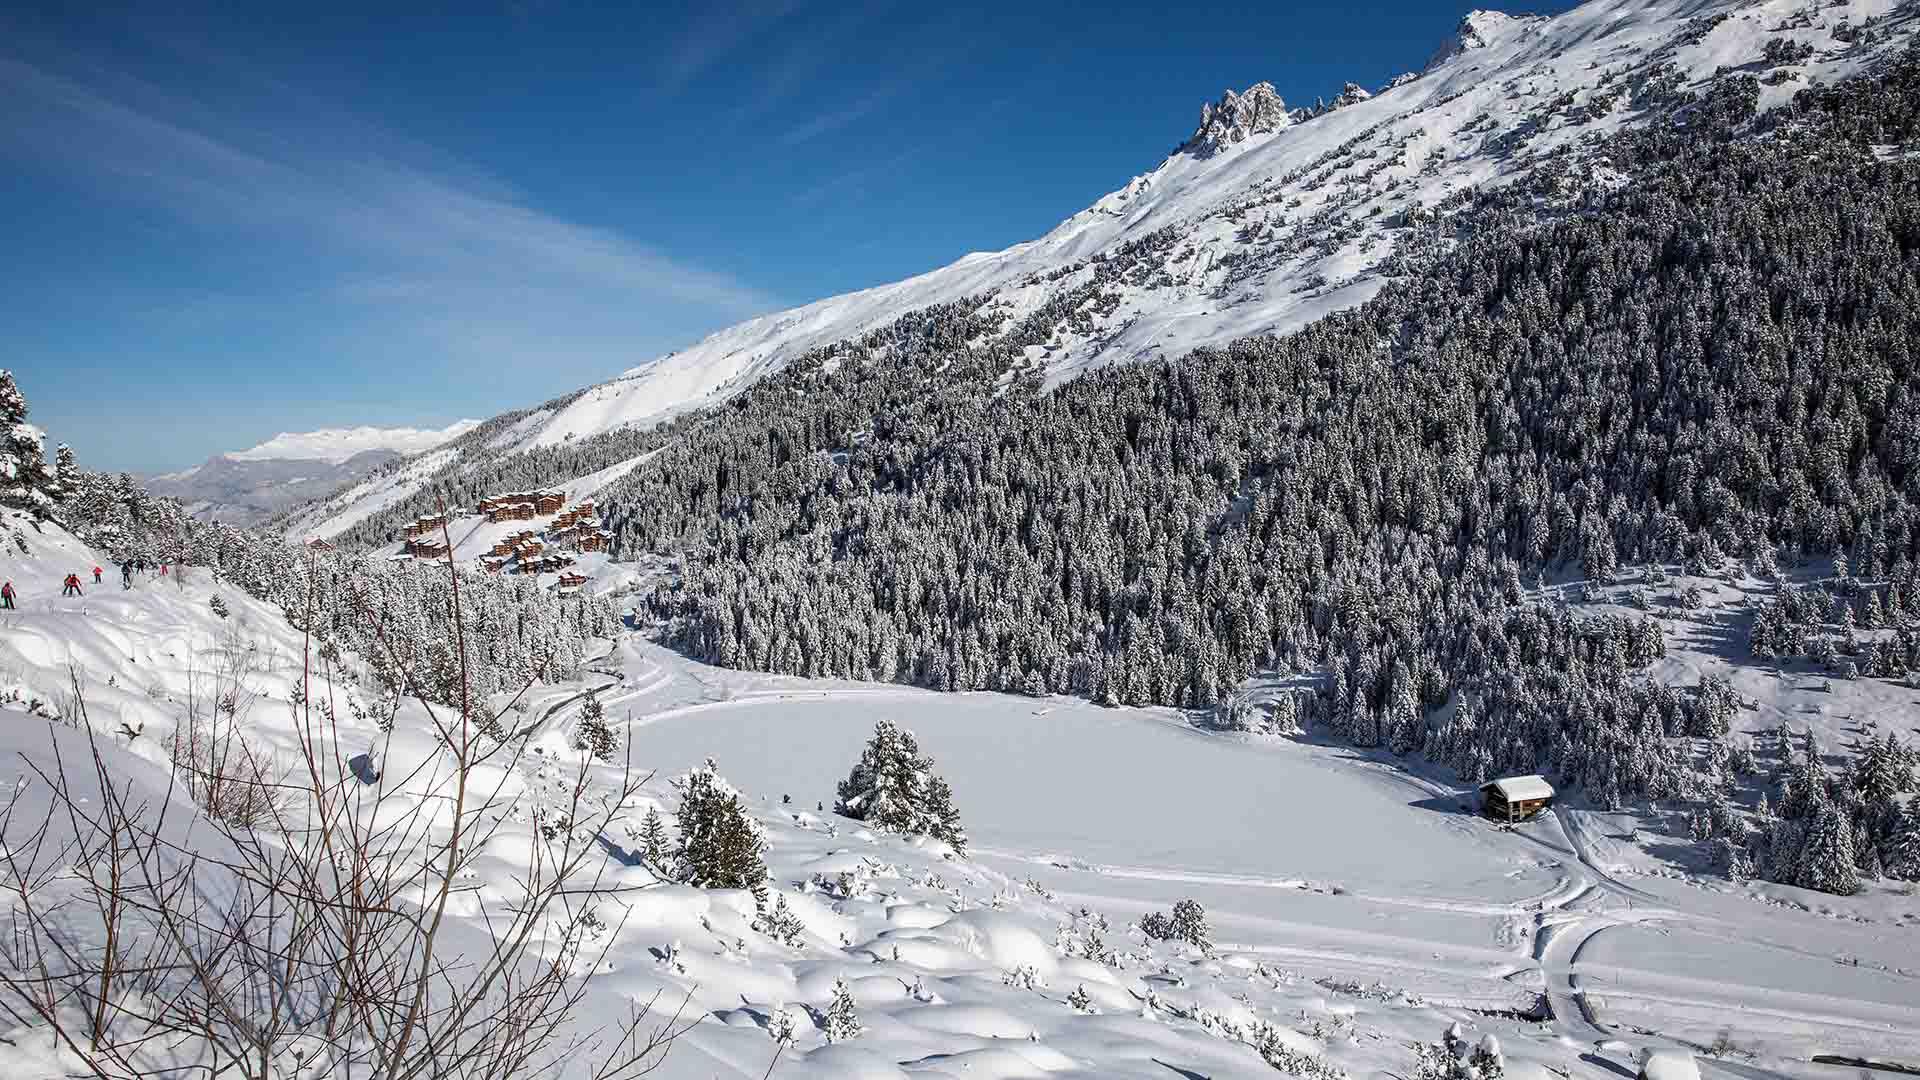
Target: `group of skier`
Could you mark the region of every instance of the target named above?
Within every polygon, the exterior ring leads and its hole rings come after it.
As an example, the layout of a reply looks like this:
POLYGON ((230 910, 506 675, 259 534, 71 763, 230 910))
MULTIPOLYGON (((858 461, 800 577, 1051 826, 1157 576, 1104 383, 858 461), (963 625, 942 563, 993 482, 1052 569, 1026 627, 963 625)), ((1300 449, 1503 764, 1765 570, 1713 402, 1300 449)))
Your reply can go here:
MULTIPOLYGON (((121 565, 123 589, 132 589, 135 571, 148 569, 148 564, 141 560, 131 560, 121 565)), ((0 610, 15 610, 18 595, 13 583, 9 580, 0 585, 0 610)), ((78 572, 70 572, 63 581, 62 596, 82 596, 83 579, 78 572)), ((92 571, 93 584, 101 584, 103 580, 103 567, 93 566, 92 571)), ((166 577, 170 568, 163 564, 159 569, 159 576, 166 577)))

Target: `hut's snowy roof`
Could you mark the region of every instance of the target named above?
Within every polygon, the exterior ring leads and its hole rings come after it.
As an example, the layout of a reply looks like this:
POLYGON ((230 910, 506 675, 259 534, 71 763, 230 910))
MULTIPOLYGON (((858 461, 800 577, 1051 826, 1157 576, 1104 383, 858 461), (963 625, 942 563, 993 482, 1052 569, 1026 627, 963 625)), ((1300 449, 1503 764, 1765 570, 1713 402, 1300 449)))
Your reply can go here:
POLYGON ((1685 1050, 1660 1049, 1645 1051, 1639 1075, 1647 1080, 1699 1080, 1700 1073, 1693 1055, 1685 1050))
POLYGON ((1555 793, 1551 785, 1538 775, 1499 778, 1483 786, 1483 790, 1491 789, 1497 792, 1507 802, 1525 801, 1552 798, 1555 793))

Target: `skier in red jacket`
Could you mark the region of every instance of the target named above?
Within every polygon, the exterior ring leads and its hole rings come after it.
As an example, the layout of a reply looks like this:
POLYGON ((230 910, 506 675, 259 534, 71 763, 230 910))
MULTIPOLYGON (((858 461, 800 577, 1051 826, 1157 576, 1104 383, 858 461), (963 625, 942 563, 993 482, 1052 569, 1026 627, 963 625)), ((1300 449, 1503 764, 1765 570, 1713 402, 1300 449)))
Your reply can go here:
POLYGON ((7 610, 15 610, 15 591, 11 581, 6 581, 4 586, 0 586, 0 608, 7 610))
POLYGON ((102 568, 96 565, 93 569, 93 576, 95 584, 100 584, 102 579, 102 568))
POLYGON ((81 586, 81 580, 78 574, 72 572, 65 578, 62 596, 77 596, 82 595, 81 586))

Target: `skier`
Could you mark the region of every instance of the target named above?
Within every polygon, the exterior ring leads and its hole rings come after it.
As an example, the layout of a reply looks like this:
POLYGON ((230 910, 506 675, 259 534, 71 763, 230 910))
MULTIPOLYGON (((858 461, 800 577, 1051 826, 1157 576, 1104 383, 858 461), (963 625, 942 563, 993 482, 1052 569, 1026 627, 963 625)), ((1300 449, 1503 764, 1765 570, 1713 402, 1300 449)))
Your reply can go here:
POLYGON ((65 579, 62 596, 72 595, 77 596, 82 595, 81 586, 81 579, 77 573, 70 573, 65 579))
POLYGON ((10 611, 15 609, 15 591, 11 581, 7 581, 0 589, 0 607, 10 611))
POLYGON ((102 568, 96 565, 93 569, 93 576, 95 584, 100 584, 102 579, 102 568))
POLYGON ((132 582, 134 569, 134 563, 131 561, 123 563, 123 590, 130 590, 132 586, 132 582))

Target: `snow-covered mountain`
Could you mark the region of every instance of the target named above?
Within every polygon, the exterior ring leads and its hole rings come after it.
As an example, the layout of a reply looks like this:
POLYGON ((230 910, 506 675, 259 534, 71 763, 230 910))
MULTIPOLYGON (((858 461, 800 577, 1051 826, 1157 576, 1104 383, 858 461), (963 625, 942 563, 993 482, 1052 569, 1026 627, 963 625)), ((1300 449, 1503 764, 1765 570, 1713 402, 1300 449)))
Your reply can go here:
POLYGON ((176 497, 198 516, 240 524, 255 523, 284 508, 323 497, 402 458, 427 451, 472 429, 478 421, 462 420, 442 429, 355 427, 280 434, 250 449, 217 455, 192 469, 151 477, 146 484, 154 493, 176 497))
MULTIPOLYGON (((915 310, 968 297, 989 297, 1008 327, 1068 291, 1099 283, 1101 297, 1028 357, 1054 384, 1105 364, 1181 356, 1197 347, 1292 329, 1375 296, 1402 257, 1447 240, 1440 224, 1472 191, 1529 180, 1548 159, 1605 176, 1605 165, 1588 154, 1604 134, 1666 111, 1663 107, 1729 70, 1761 75, 1761 109, 1778 107, 1807 85, 1846 77, 1903 46, 1916 24, 1912 5, 1895 0, 1846 0, 1811 6, 1803 0, 1595 0, 1553 18, 1474 11, 1423 65, 1371 92, 1351 83, 1332 99, 1292 108, 1265 81, 1202 106, 1196 128, 1160 163, 1034 240, 997 252, 971 254, 927 274, 752 319, 523 416, 485 443, 487 455, 551 446, 632 425, 647 425, 723 398, 813 349, 862 334, 915 310)), ((409 467, 292 518, 294 532, 329 535, 412 493, 432 470, 409 467)))
POLYGON ((1135 243, 1151 249, 1116 290, 1121 302, 1094 320, 1089 333, 1064 337, 1050 348, 1046 370, 1057 380, 1102 364, 1180 354, 1200 345, 1295 328, 1330 310, 1356 305, 1378 291, 1381 269, 1408 231, 1409 211, 1438 209, 1454 193, 1523 178, 1546 153, 1633 122, 1664 82, 1675 90, 1697 85, 1724 66, 1769 70, 1762 53, 1774 37, 1813 46, 1813 55, 1762 92, 1762 108, 1783 103, 1810 81, 1828 81, 1857 70, 1912 29, 1892 15, 1897 0, 1854 0, 1811 8, 1802 0, 1595 0, 1551 19, 1475 11, 1418 75, 1372 94, 1354 85, 1320 107, 1290 110, 1265 82, 1202 107, 1198 129, 1168 158, 1037 239, 999 252, 972 254, 928 274, 757 318, 636 368, 592 390, 542 423, 527 442, 545 445, 671 414, 724 395, 813 347, 854 336, 912 310, 986 292, 1009 302, 1008 322, 1094 277, 1099 265, 1135 243), (1895 25, 1875 42, 1835 29, 1878 19, 1895 25))
POLYGON ((478 425, 478 420, 464 419, 438 430, 407 427, 383 428, 368 426, 323 429, 304 433, 281 433, 256 447, 224 455, 238 461, 285 460, 317 460, 339 465, 367 451, 385 450, 407 455, 423 452, 450 440, 478 425))

